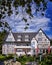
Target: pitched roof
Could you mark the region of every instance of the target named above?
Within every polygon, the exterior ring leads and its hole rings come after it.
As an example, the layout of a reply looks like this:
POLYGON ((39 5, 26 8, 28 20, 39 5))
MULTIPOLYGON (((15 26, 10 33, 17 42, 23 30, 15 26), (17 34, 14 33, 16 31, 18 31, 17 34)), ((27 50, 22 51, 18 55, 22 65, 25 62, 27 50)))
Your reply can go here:
POLYGON ((13 35, 15 39, 16 42, 18 37, 16 36, 21 35, 21 42, 22 42, 26 41, 23 39, 25 39, 25 35, 28 35, 29 37, 29 41, 31 41, 33 37, 35 37, 37 33, 33 32, 28 32, 24 33, 25 32, 21 33, 13 33, 13 35))
MULTIPOLYGON (((20 42, 18 41, 17 40, 17 39, 20 34, 21 38, 20 44, 21 42, 23 43, 26 42, 24 43, 28 42, 31 42, 32 38, 36 36, 37 33, 35 32, 29 32, 23 33, 25 32, 20 33, 22 32, 14 33, 12 32, 13 35, 15 40, 14 42, 20 42), (29 36, 28 40, 29 38, 29 41, 25 41, 25 36, 28 35, 29 36)), ((5 42, 6 40, 6 39, 9 33, 7 33, 4 39, 5 42)), ((11 42, 11 41, 10 40, 10 42, 11 42)))
MULTIPOLYGON (((29 42, 31 42, 32 38, 36 36, 40 30, 42 30, 42 31, 49 40, 50 40, 47 35, 46 35, 42 29, 40 29, 39 28, 38 32, 20 32, 16 33, 10 32, 13 34, 15 41, 16 42, 20 42, 18 41, 17 40, 17 39, 20 34, 21 38, 20 44, 22 41, 22 43, 26 42, 24 43, 29 42), (29 41, 25 41, 25 35, 28 35, 29 36, 28 40, 29 38, 29 41)), ((5 37, 4 41, 5 41, 9 33, 7 33, 7 35, 5 37)), ((10 42, 11 42, 11 41, 10 40, 10 42)))

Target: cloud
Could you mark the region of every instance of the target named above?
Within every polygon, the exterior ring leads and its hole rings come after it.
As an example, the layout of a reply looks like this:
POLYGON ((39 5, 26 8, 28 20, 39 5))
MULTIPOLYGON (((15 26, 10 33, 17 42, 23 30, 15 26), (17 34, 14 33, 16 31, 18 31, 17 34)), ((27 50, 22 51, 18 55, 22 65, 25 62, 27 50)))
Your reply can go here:
MULTIPOLYGON (((48 24, 50 21, 50 19, 45 17, 46 16, 42 17, 41 15, 41 17, 34 15, 34 16, 30 18, 30 15, 25 12, 21 13, 23 12, 21 10, 24 8, 20 7, 19 8, 20 11, 19 12, 16 16, 15 13, 15 12, 9 17, 10 16, 5 16, 7 17, 3 20, 5 20, 9 23, 10 27, 16 29, 17 32, 21 30, 22 32, 24 31, 20 29, 24 29, 24 28, 26 24, 24 20, 21 19, 26 18, 27 19, 27 23, 29 23, 29 26, 27 27, 29 27, 27 31, 30 30, 30 31, 34 30, 35 31, 40 28, 43 28, 45 30, 46 29, 47 31, 48 24), (20 9, 20 8, 21 8, 22 9, 20 9)), ((49 31, 49 28, 48 29, 49 31)))
MULTIPOLYGON (((13 32, 34 32, 39 30, 37 29, 43 28, 41 29, 49 31, 51 29, 48 27, 50 20, 50 19, 45 16, 41 16, 41 12, 44 12, 44 14, 47 13, 43 11, 39 11, 36 16, 36 10, 35 12, 36 8, 35 4, 36 5, 35 3, 31 3, 31 14, 34 16, 32 17, 26 12, 27 4, 25 7, 19 6, 18 7, 16 11, 15 9, 12 5, 13 14, 9 17, 8 15, 4 18, 6 19, 2 19, 8 22, 10 27, 11 27, 13 32), (27 19, 27 23, 29 23, 28 29, 26 30, 24 30, 24 28, 26 25, 25 20, 24 22, 23 18, 27 19), (18 14, 16 16, 15 14, 17 13, 15 13, 17 10, 18 14)), ((42 5, 41 5, 42 7, 44 6, 42 5)))
MULTIPOLYGON (((45 11, 40 11, 40 9, 36 15, 36 10, 37 6, 36 8, 36 2, 35 4, 34 2, 30 4, 31 8, 31 13, 33 16, 33 17, 29 15, 26 11, 26 9, 28 9, 27 5, 26 3, 25 7, 20 6, 19 5, 15 11, 15 7, 12 6, 14 5, 11 6, 13 11, 13 14, 9 17, 6 12, 6 16, 4 20, 3 18, 3 21, 7 21, 13 32, 37 32, 41 27, 43 31, 47 34, 49 38, 52 38, 52 34, 51 29, 49 26, 50 24, 48 23, 52 22, 50 20, 51 16, 51 10, 52 10, 50 5, 50 1, 48 4, 50 7, 46 7, 49 9, 47 9, 47 11, 45 11), (24 29, 26 25, 28 22, 29 24, 28 29, 26 30, 24 29), (46 13, 48 16, 49 12, 48 13, 47 12, 48 11, 49 11, 50 11, 50 13, 49 18, 47 18, 46 15, 45 17, 46 13), (27 19, 27 23, 26 22, 25 24, 25 20, 23 20, 23 18, 27 19), (45 14, 44 16, 41 15, 42 12, 45 14), (17 16, 16 13, 16 12, 18 12, 17 16)), ((41 6, 42 7, 43 7, 42 3, 41 6)), ((2 30, 1 28, 0 30, 2 30)), ((52 6, 52 3, 51 4, 52 6)))

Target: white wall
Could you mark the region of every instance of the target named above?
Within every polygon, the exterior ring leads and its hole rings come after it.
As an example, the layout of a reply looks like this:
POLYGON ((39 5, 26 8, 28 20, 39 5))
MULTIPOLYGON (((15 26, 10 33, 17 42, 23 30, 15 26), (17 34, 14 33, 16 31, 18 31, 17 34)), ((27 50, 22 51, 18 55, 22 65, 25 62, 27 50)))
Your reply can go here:
POLYGON ((14 37, 11 31, 10 32, 6 40, 7 41, 15 41, 14 37))
POLYGON ((14 48, 16 44, 14 43, 6 43, 2 45, 2 54, 14 54, 15 53, 15 49, 14 48))
POLYGON ((36 36, 37 37, 35 37, 38 42, 39 47, 41 47, 46 46, 44 47, 48 46, 46 47, 50 46, 50 42, 48 38, 46 36, 42 31, 41 29, 36 36), (43 41, 38 41, 38 38, 41 38, 42 40, 43 41), (39 36, 39 33, 41 33, 43 34, 39 36))

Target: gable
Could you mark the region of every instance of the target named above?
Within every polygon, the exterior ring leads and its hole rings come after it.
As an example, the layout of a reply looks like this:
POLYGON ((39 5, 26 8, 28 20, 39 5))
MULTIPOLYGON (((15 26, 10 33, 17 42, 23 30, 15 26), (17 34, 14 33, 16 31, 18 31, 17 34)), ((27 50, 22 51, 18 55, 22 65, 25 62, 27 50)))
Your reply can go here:
POLYGON ((41 40, 44 41, 48 41, 49 42, 50 41, 46 34, 40 29, 37 34, 36 37, 37 41, 39 37, 39 40, 43 39, 41 40))
POLYGON ((15 41, 14 37, 11 31, 10 32, 7 37, 6 41, 15 41))

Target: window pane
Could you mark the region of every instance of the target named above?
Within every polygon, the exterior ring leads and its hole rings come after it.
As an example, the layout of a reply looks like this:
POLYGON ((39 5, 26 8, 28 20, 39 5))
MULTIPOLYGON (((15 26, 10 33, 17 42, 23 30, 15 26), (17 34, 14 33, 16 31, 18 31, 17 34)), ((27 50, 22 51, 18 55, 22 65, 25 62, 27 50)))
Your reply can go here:
POLYGON ((42 32, 41 33, 40 31, 39 36, 42 36, 42 32))
POLYGON ((25 34, 25 38, 28 38, 30 36, 26 35, 25 34))
POLYGON ((21 41, 21 39, 17 39, 17 41, 21 41))
POLYGON ((25 39, 25 41, 29 41, 29 39, 25 39))
POLYGON ((8 38, 8 41, 12 41, 12 38, 8 38))
POLYGON ((38 41, 42 41, 42 38, 38 38, 38 41))
POLYGON ((21 38, 21 35, 18 35, 18 38, 21 38))

